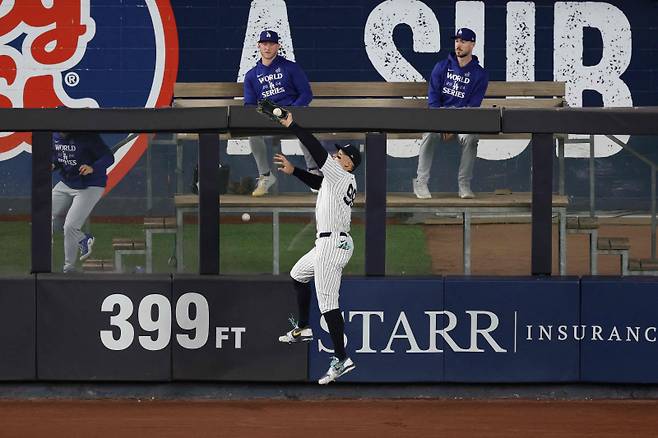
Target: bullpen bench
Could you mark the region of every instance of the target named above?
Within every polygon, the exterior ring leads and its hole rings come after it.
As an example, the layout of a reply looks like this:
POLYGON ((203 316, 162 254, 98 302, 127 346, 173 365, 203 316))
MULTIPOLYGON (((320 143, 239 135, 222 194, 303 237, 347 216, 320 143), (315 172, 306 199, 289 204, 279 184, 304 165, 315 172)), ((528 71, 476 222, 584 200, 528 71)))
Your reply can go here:
MULTIPOLYGON (((310 105, 317 107, 374 107, 427 108, 427 82, 311 82, 314 97, 310 105)), ((566 106, 564 82, 539 81, 534 82, 516 81, 490 81, 481 107, 534 108, 549 108, 566 106)), ((243 106, 243 83, 232 82, 175 83, 172 107, 192 107, 243 106)), ((564 145, 567 135, 556 135, 558 146, 558 194, 565 195, 564 145)), ((499 134, 497 135, 482 135, 482 139, 530 139, 528 134, 499 134)), ((389 134, 387 138, 420 138, 422 134, 389 134)), ((573 139, 568 143, 593 143, 593 136, 588 139, 573 139)), ((179 134, 179 140, 196 138, 196 134, 179 134)), ((182 148, 178 147, 178 155, 182 157, 182 148)), ((329 134, 333 140, 339 138, 329 134)))
MULTIPOLYGON (((427 108, 427 92, 428 86, 426 82, 311 82, 314 98, 309 106, 316 107, 380 107, 403 108, 427 108)), ((564 82, 518 82, 490 81, 481 107, 536 108, 566 107, 564 82)), ((175 83, 172 107, 190 107, 243 106, 243 84, 235 82, 213 82, 209 83, 175 83)), ((470 211, 475 212, 472 205, 431 206, 427 201, 413 207, 408 201, 399 206, 389 198, 387 209, 408 209, 420 211, 429 210, 454 210, 464 215, 464 274, 470 274, 470 211)), ((175 201, 177 210, 178 237, 179 241, 177 245, 179 269, 183 269, 182 244, 182 216, 185 211, 196 207, 197 197, 177 196, 175 201)), ((278 229, 278 213, 299 207, 272 205, 247 206, 242 204, 243 200, 236 200, 237 205, 224 205, 221 211, 274 211, 274 228, 278 229)), ((556 206, 560 219, 560 273, 565 273, 566 247, 565 231, 566 213, 566 203, 561 197, 556 206)), ((564 137, 558 135, 559 156, 560 194, 564 194, 564 137)), ((481 136, 486 139, 530 139, 530 134, 500 134, 481 136)), ((273 257, 273 273, 278 274, 278 232, 275 231, 275 247, 273 257)), ((388 138, 419 139, 423 133, 408 134, 389 134, 388 138)), ((498 210, 503 206, 496 202, 479 208, 498 210)), ((194 139, 197 135, 180 134, 178 139, 194 139)), ((274 198, 261 200, 266 203, 282 202, 284 198, 279 197, 277 202, 274 198)), ((327 135, 334 139, 338 138, 333 134, 319 134, 319 139, 327 135)), ((530 209, 527 200, 519 210, 530 209)), ((224 195, 221 202, 229 202, 224 195)), ((312 209, 312 200, 306 208, 312 209)), ((355 135, 347 133, 350 139, 355 135)))
MULTIPOLYGON (((462 249, 463 261, 463 274, 471 275, 471 222, 473 216, 485 214, 499 213, 511 215, 519 215, 530 214, 532 203, 531 193, 512 193, 501 195, 493 193, 479 193, 475 199, 461 199, 451 194, 443 193, 428 199, 421 200, 409 193, 388 193, 386 201, 387 212, 396 213, 405 213, 409 212, 456 215, 461 218, 463 229, 462 249)), ((316 195, 308 193, 298 193, 264 197, 257 197, 229 194, 220 196, 220 213, 264 213, 272 215, 273 238, 272 273, 276 275, 280 274, 280 215, 284 213, 306 213, 311 214, 315 211, 316 195)), ((197 212, 199 204, 199 195, 175 195, 174 200, 176 211, 177 238, 176 253, 178 262, 177 272, 185 272, 183 232, 185 214, 197 212)), ((558 255, 560 275, 566 275, 566 210, 569 202, 566 196, 554 195, 552 199, 552 209, 558 220, 558 255)), ((363 194, 358 194, 354 204, 353 213, 362 213, 365 208, 365 198, 363 194)))
MULTIPOLYGON (((314 96, 311 106, 326 107, 386 107, 409 108, 427 108, 427 82, 313 82, 311 86, 314 96)), ((516 82, 490 81, 481 107, 547 108, 565 106, 565 82, 516 82)), ((228 83, 175 83, 173 106, 183 107, 243 106, 243 84, 234 82, 228 83)))
MULTIPOLYGON (((427 96, 428 86, 426 82, 311 82, 314 98, 309 106, 316 107, 366 107, 427 108, 427 96)), ((564 82, 539 81, 535 82, 505 81, 490 81, 481 107, 534 108, 549 108, 566 106, 564 82)), ((235 82, 201 82, 197 83, 175 83, 172 107, 192 107, 243 106, 243 84, 235 82)), ((564 151, 565 135, 556 135, 558 143, 559 169, 559 195, 565 194, 564 177, 564 151)), ((497 135, 482 135, 482 139, 530 139, 530 134, 499 134, 497 135)), ((388 138, 421 138, 422 133, 414 134, 388 134, 388 138)), ((331 134, 319 134, 320 139, 328 136, 332 139, 355 137, 348 133, 338 136, 331 134)), ((180 134, 178 139, 189 139, 196 138, 196 134, 180 134)), ((592 142, 591 138, 587 140, 575 140, 570 142, 592 142)))

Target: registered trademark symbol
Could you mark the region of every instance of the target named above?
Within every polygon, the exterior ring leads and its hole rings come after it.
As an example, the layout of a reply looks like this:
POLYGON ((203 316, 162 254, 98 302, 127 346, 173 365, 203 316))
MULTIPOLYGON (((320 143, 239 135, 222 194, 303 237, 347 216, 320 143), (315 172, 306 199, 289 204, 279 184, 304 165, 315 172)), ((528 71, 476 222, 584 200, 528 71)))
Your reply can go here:
POLYGON ((78 85, 80 79, 78 74, 74 72, 68 72, 65 77, 65 81, 68 86, 74 87, 78 85))

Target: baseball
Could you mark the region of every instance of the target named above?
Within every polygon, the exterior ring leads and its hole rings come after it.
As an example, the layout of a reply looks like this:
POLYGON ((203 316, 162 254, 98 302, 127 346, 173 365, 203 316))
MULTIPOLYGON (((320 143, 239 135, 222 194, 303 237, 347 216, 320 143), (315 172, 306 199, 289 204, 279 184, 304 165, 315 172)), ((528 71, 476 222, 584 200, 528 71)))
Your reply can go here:
POLYGON ((281 117, 282 113, 282 110, 279 108, 274 108, 273 110, 273 114, 278 117, 281 117))
POLYGON ((241 217, 242 221, 245 222, 251 221, 250 220, 250 215, 247 213, 243 213, 241 217))

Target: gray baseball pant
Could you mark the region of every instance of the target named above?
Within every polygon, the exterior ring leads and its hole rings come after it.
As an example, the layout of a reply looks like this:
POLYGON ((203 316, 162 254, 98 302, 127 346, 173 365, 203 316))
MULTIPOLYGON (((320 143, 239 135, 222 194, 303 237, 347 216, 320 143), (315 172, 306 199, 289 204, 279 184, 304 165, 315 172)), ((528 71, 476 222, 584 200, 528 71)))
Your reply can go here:
POLYGON ((301 283, 308 283, 314 279, 319 310, 323 314, 339 307, 339 293, 343 270, 353 254, 353 241, 351 236, 340 236, 338 232, 334 232, 330 237, 318 237, 313 248, 298 260, 291 270, 290 275, 293 279, 301 283))
POLYGON ((89 187, 85 189, 72 189, 62 182, 58 182, 52 191, 52 218, 53 232, 59 232, 63 230, 64 236, 64 272, 74 271, 78 253, 78 244, 86 235, 80 230, 94 207, 102 197, 104 191, 104 187, 89 187))
MULTIPOLYGON (((460 186, 465 185, 469 188, 473 175, 473 170, 477 155, 477 150, 479 139, 479 135, 475 134, 457 134, 459 142, 462 146, 462 150, 458 175, 458 182, 460 186)), ((431 167, 433 159, 435 147, 442 143, 441 133, 426 133, 423 138, 420 148, 417 172, 417 180, 424 182, 429 181, 431 167)))
MULTIPOLYGON (((271 171, 270 164, 272 160, 266 144, 266 138, 270 140, 273 144, 278 142, 278 149, 281 150, 280 141, 281 143, 281 137, 277 136, 255 136, 249 137, 249 144, 258 169, 259 175, 264 175, 271 171)), ((302 149, 306 163, 307 169, 317 169, 318 167, 311 155, 303 146, 302 149)))

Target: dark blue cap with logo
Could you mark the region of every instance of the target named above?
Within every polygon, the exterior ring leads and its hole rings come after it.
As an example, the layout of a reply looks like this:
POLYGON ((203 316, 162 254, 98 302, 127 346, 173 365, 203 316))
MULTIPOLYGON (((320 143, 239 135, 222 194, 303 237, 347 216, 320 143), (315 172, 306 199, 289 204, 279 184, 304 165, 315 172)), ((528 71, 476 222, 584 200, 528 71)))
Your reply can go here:
POLYGON ((357 170, 355 169, 360 165, 361 161, 361 156, 360 152, 357 147, 348 144, 348 145, 343 146, 335 144, 336 149, 342 150, 345 155, 349 156, 352 161, 353 165, 353 170, 357 170))
POLYGON ((260 33, 260 37, 258 41, 259 43, 262 42, 271 42, 278 43, 279 41, 279 37, 277 33, 273 31, 269 30, 265 30, 260 33))
POLYGON ((453 39, 457 39, 457 38, 461 39, 465 41, 470 41, 475 42, 476 40, 476 35, 474 31, 468 28, 458 28, 453 38, 453 39))

